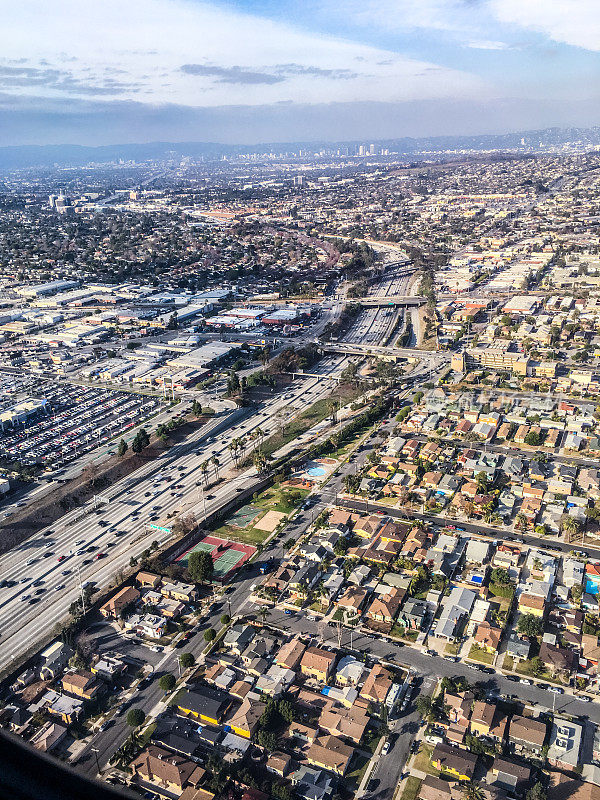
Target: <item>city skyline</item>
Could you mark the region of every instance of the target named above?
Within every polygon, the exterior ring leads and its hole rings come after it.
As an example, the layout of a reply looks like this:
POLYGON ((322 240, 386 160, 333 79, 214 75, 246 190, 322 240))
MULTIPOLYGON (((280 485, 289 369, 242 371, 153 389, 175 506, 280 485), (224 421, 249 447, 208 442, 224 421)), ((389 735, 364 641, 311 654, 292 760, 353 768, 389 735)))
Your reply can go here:
POLYGON ((99 6, 62 1, 50 8, 36 0, 29 0, 12 8, 3 27, 0 72, 1 145, 74 143, 92 145, 126 142, 197 140, 249 144, 257 142, 503 133, 517 129, 599 124, 600 116, 597 88, 600 16, 591 1, 553 3, 551 9, 537 0, 488 0, 426 0, 417 4, 391 0, 283 2, 268 0, 232 0, 228 2, 187 2, 183 0, 134 0, 123 6, 111 0, 99 6))

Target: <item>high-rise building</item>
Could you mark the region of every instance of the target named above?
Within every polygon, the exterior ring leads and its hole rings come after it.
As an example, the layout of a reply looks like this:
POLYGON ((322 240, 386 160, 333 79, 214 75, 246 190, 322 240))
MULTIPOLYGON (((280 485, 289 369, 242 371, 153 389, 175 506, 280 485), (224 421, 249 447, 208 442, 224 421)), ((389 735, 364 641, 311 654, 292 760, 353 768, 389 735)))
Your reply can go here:
POLYGON ((56 195, 51 194, 53 195, 49 195, 48 201, 49 203, 49 208, 54 210, 57 197, 56 196, 56 195))
POLYGON ((375 144, 371 143, 369 147, 369 154, 371 155, 375 155, 376 152, 375 148, 375 144))
POLYGON ((360 145, 358 149, 358 154, 359 156, 363 156, 366 155, 366 146, 364 145, 360 145))

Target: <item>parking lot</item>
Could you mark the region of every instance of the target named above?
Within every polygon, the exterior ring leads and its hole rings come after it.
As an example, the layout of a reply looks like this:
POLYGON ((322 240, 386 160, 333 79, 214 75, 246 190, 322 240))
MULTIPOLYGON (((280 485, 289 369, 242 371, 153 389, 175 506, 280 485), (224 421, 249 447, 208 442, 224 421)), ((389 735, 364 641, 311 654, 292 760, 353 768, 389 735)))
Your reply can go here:
POLYGON ((139 423, 157 411, 160 405, 159 400, 125 392, 63 384, 56 386, 41 380, 33 380, 25 387, 30 394, 47 400, 47 409, 26 420, 0 432, 0 456, 25 465, 50 465, 54 468, 60 467, 139 423))

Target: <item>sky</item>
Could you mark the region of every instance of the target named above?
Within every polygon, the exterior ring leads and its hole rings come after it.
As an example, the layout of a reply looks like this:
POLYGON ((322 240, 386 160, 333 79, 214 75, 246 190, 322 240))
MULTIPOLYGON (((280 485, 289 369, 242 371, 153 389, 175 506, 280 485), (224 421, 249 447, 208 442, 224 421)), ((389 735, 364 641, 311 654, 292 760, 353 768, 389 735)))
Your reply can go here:
POLYGON ((587 126, 600 124, 600 0, 52 0, 0 0, 0 145, 72 143, 89 145, 160 141, 208 141, 234 144, 318 140, 372 140, 408 136, 497 133, 554 126, 587 126))

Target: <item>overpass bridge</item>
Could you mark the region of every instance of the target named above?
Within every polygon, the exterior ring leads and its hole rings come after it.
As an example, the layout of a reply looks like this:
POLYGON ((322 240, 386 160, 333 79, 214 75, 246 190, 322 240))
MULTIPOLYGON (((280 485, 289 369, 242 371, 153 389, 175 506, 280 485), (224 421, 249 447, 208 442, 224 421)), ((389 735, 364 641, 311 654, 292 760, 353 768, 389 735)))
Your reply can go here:
MULTIPOLYGON (((333 343, 320 343, 319 348, 326 352, 348 355, 358 355, 364 357, 373 356, 395 360, 399 358, 403 359, 407 359, 411 358, 427 360, 439 360, 440 356, 445 354, 439 352, 426 350, 420 350, 412 348, 400 348, 388 346, 352 344, 341 342, 333 343)), ((448 360, 452 354, 448 352, 448 360)))
POLYGON ((386 296, 371 296, 355 298, 350 299, 350 302, 359 304, 365 307, 418 307, 427 303, 427 298, 420 296, 392 295, 386 296))

